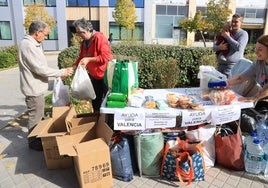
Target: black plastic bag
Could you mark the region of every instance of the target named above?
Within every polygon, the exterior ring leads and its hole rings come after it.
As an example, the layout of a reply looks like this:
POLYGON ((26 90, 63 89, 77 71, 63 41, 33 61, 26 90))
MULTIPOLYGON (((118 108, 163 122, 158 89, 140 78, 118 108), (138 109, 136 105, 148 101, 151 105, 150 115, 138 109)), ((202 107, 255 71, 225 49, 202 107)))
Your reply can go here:
POLYGON ((245 132, 250 133, 254 131, 256 131, 256 123, 257 123, 256 119, 256 115, 257 115, 253 110, 249 109, 246 109, 241 111, 241 117, 240 128, 242 132, 245 132))
POLYGON ((115 136, 112 140, 110 144, 110 150, 112 169, 112 173, 114 178, 127 182, 131 181, 133 178, 133 171, 131 161, 129 145, 127 139, 123 137, 121 135, 119 136, 115 136))

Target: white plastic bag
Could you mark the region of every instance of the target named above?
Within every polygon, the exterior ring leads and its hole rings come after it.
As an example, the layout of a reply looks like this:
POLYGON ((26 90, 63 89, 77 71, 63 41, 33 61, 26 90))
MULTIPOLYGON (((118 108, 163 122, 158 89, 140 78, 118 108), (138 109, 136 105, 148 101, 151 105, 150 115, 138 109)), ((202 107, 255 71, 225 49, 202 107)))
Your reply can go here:
POLYGON ((203 156, 205 164, 206 167, 209 168, 214 166, 216 157, 215 156, 215 143, 214 134, 216 130, 216 126, 214 125, 209 124, 200 127, 194 130, 186 131, 186 137, 189 141, 194 142, 196 142, 201 141, 203 152, 203 156))
POLYGON ((208 82, 215 81, 225 81, 227 79, 226 75, 223 74, 218 71, 212 66, 201 65, 199 68, 198 77, 200 80, 200 86, 201 96, 203 100, 209 100, 209 96, 208 95, 209 93, 208 82))
POLYGON ((53 106, 65 106, 69 105, 70 101, 69 91, 69 87, 68 85, 64 85, 60 77, 59 77, 55 79, 54 82, 53 90, 52 101, 53 106))
POLYGON ((85 68, 84 68, 80 65, 78 66, 72 81, 71 86, 72 96, 77 99, 87 100, 92 99, 94 100, 96 97, 96 95, 90 78, 85 68))

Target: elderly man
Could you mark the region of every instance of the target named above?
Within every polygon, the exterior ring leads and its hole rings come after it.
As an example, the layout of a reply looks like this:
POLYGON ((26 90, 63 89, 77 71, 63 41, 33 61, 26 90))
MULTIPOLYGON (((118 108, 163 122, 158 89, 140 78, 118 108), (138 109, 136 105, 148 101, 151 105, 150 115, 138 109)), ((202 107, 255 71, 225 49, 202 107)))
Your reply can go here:
MULTIPOLYGON (((44 116, 45 101, 44 96, 48 89, 48 77, 60 77, 65 78, 73 73, 73 68, 71 67, 64 69, 56 69, 48 67, 47 61, 42 48, 41 42, 46 39, 50 31, 49 26, 45 23, 41 21, 35 21, 30 24, 29 30, 29 34, 25 35, 19 47, 19 60, 20 80, 20 84, 21 92, 26 96, 25 100, 28 112, 29 119, 28 120, 28 132, 30 133, 33 129, 41 120, 44 116)), ((28 140, 29 148, 36 150, 41 151, 43 150, 42 145, 40 138, 30 137, 28 140)))

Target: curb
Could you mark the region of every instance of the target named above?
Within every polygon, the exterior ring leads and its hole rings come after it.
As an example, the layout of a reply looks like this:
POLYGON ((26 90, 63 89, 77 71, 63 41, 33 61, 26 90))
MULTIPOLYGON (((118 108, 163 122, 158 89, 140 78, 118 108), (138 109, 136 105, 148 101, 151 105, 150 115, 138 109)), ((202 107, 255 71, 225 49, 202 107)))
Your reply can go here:
POLYGON ((47 55, 57 55, 62 51, 45 51, 44 54, 47 55))

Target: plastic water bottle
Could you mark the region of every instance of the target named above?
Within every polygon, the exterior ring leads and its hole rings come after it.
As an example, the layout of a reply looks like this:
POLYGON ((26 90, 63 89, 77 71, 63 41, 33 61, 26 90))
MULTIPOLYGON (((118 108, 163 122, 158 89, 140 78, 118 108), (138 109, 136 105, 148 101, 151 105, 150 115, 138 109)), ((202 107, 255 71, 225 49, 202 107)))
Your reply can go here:
POLYGON ((246 152, 247 145, 248 145, 253 142, 254 138, 257 138, 257 132, 254 131, 252 132, 247 136, 245 137, 244 142, 244 149, 246 152))
POLYGON ((250 173, 254 174, 258 174, 262 172, 263 171, 264 153, 261 142, 258 138, 254 138, 252 142, 247 145, 247 148, 245 154, 245 170, 250 173))
POLYGON ((268 136, 265 137, 264 147, 263 145, 264 156, 263 171, 265 179, 268 179, 268 136))
POLYGON ((264 141, 266 136, 268 136, 268 127, 267 123, 266 116, 262 118, 259 118, 259 119, 256 126, 257 126, 256 129, 257 127, 257 132, 258 138, 262 141, 264 141))

